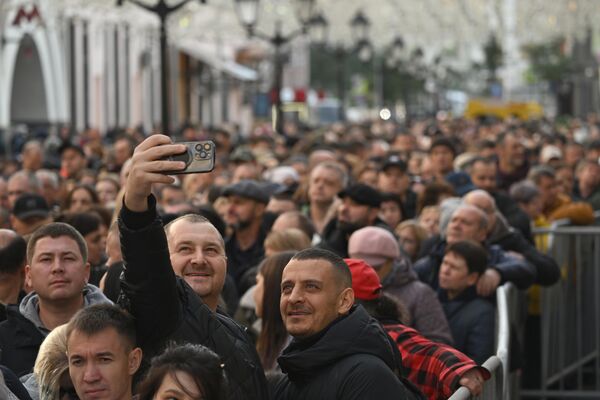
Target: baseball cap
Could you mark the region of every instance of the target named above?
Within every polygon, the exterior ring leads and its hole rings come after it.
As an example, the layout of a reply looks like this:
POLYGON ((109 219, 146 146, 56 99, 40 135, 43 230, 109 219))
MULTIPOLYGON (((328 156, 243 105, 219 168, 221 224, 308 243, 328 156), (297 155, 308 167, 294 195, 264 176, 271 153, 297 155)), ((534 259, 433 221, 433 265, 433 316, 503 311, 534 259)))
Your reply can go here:
POLYGON ((18 197, 14 205, 12 213, 18 220, 25 220, 34 217, 39 217, 46 218, 50 213, 50 209, 44 197, 36 194, 25 193, 18 197))
POLYGON ((381 265, 389 259, 395 259, 401 256, 399 245, 393 234, 384 228, 369 226, 360 229, 354 232, 350 237, 348 245, 348 252, 351 258, 363 260, 370 265, 376 267, 381 265))
POLYGON ((356 299, 363 300, 374 300, 380 297, 382 288, 379 277, 373 268, 362 260, 356 259, 344 259, 350 270, 352 278, 352 286, 356 299))
POLYGON ((406 162, 397 155, 393 154, 388 156, 388 157, 384 159, 381 165, 381 170, 384 171, 388 168, 393 167, 398 167, 402 172, 406 172, 407 168, 407 166, 406 162))
POLYGON ((365 205, 372 207, 379 207, 381 203, 381 194, 377 190, 370 186, 362 183, 358 183, 350 186, 338 193, 338 197, 343 198, 341 199, 348 197, 358 204, 365 205))
POLYGON ((465 172, 452 172, 446 175, 445 179, 448 183, 452 185, 456 194, 461 197, 471 191, 478 188, 473 184, 471 179, 469 175, 465 172))
POLYGON ((225 187, 221 195, 227 197, 234 195, 251 199, 261 203, 268 204, 270 197, 270 189, 266 185, 262 186, 259 182, 252 180, 243 180, 233 184, 229 185, 225 187))

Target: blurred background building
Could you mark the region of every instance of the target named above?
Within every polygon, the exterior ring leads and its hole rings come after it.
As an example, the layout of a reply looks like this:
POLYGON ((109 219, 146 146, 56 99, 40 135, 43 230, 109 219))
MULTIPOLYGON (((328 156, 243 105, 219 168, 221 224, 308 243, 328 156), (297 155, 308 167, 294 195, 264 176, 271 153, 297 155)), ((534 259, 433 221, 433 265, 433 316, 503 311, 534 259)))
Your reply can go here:
POLYGON ((460 114, 472 106, 486 109, 488 103, 533 102, 550 115, 568 114, 584 117, 598 110, 598 34, 591 21, 600 14, 598 3, 586 0, 527 0, 425 0, 418 2, 403 0, 205 0, 3 0, 0 4, 0 130, 9 133, 24 126, 33 131, 98 129, 102 133, 128 128, 176 130, 189 123, 212 127, 227 124, 248 135, 257 121, 271 122, 276 130, 283 130, 285 119, 309 123, 355 120, 368 116, 401 119, 444 113, 460 114), (161 48, 161 26, 165 34, 165 49, 161 48))

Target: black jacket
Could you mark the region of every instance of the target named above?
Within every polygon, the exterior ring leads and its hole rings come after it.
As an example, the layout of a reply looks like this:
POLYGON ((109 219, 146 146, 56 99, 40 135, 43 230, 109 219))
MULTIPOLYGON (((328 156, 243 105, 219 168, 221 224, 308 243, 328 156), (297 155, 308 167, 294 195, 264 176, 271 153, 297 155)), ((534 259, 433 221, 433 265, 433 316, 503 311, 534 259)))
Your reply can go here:
POLYGON ((520 254, 531 264, 536 268, 536 279, 535 283, 545 286, 550 286, 557 282, 560 277, 560 270, 558 265, 552 257, 545 255, 540 252, 529 242, 525 238, 518 230, 509 229, 499 235, 494 235, 489 239, 488 243, 492 245, 498 245, 502 250, 515 252, 520 254))
POLYGON ((0 324, 0 347, 1 351, 0 364, 4 365, 12 370, 16 375, 20 376, 31 373, 41 344, 46 337, 38 330, 34 324, 20 313, 18 305, 9 305, 7 308, 7 319, 0 324))
POLYGON ((294 339, 277 360, 285 375, 274 386, 274 399, 325 399, 329 400, 372 399, 406 399, 412 397, 398 377, 401 366, 401 359, 393 343, 378 322, 369 316, 362 306, 355 306, 349 314, 334 321, 330 326, 314 336, 303 340, 294 339))
MULTIPOLYGON (((44 326, 39 316, 39 296, 33 291, 23 298, 19 305, 8 305, 7 310, 7 319, 0 324, 0 348, 1 352, 0 363, 11 369, 19 376, 31 373, 41 344, 49 332, 44 326)), ((108 303, 109 301, 97 287, 87 284, 82 291, 84 306, 101 303, 108 303)))
POLYGON ((495 322, 495 307, 488 301, 479 297, 476 292, 475 286, 471 286, 455 298, 449 301, 446 291, 439 290, 439 297, 443 307, 451 329, 454 340, 454 347, 462 352, 471 358, 480 365, 488 359, 494 352, 495 322))
MULTIPOLYGON (((339 228, 337 217, 329 221, 324 228, 321 236, 322 241, 316 246, 333 252, 344 258, 348 258, 348 243, 350 235, 355 231, 345 231, 339 228)), ((377 217, 372 225, 391 231, 390 227, 377 217)))
POLYGON ((162 351, 167 342, 187 342, 201 344, 211 349, 222 358, 229 381, 229 399, 269 399, 265 376, 255 349, 250 343, 244 329, 227 316, 219 313, 213 313, 187 283, 175 275, 171 266, 166 236, 161 221, 157 216, 154 196, 149 196, 149 211, 142 213, 134 213, 123 207, 120 214, 119 225, 125 268, 121 284, 122 292, 119 301, 135 318, 139 341, 144 353, 146 360, 162 351))
POLYGON ((534 243, 531 229, 531 221, 527 214, 507 195, 501 192, 493 192, 489 194, 494 198, 498 210, 506 219, 510 225, 520 231, 524 238, 531 243, 534 243))

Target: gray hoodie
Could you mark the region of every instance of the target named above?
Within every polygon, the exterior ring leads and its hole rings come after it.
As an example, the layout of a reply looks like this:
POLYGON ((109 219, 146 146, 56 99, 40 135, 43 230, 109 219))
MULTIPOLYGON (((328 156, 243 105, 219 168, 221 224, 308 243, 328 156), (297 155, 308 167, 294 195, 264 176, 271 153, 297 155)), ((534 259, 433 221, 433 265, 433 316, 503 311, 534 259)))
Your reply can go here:
MULTIPOLYGON (((39 316, 39 298, 36 292, 31 292, 25 297, 24 297, 19 306, 19 310, 22 315, 33 323, 40 332, 45 336, 50 332, 43 324, 39 316)), ((107 303, 113 304, 101 291, 98 287, 87 283, 83 290, 84 302, 84 307, 96 304, 107 303)))

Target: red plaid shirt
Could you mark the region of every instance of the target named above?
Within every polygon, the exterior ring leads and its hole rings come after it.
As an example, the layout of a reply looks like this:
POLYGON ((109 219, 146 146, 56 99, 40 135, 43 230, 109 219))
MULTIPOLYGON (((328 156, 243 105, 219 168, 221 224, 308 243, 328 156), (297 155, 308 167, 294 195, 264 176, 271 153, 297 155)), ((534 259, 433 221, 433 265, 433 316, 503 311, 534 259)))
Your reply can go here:
POLYGON ((396 342, 402 357, 402 364, 409 380, 419 388, 428 399, 447 399, 458 389, 460 380, 463 374, 474 368, 478 368, 482 371, 484 378, 488 379, 490 375, 488 371, 478 365, 471 359, 459 351, 447 345, 430 341, 413 329, 401 324, 384 325, 385 330, 396 342))

